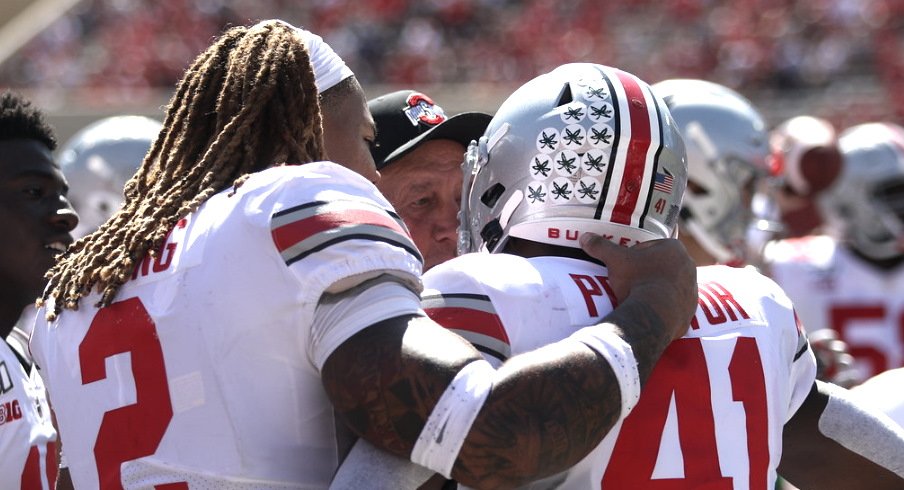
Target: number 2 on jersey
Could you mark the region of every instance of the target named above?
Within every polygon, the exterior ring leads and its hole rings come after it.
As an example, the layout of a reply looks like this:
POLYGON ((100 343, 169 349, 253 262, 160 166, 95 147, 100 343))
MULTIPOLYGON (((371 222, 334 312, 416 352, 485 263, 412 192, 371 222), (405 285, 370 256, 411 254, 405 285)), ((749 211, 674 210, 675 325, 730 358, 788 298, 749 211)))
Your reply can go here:
MULTIPOLYGON (((136 396, 136 403, 108 411, 104 414, 94 447, 100 489, 122 489, 121 472, 121 463, 154 454, 173 416, 163 355, 155 325, 144 306, 138 298, 129 298, 99 310, 79 348, 79 356, 83 385, 106 379, 105 359, 118 354, 130 353, 136 396)), ((187 489, 187 483, 174 487, 187 489)), ((166 485, 167 489, 173 489, 173 485, 166 485)))
MULTIPOLYGON (((643 390, 640 401, 623 424, 602 482, 602 488, 641 488, 655 490, 677 490, 704 488, 711 490, 732 490, 732 478, 722 476, 716 439, 709 375, 701 341, 695 338, 683 338, 672 343, 660 359, 643 390), (684 462, 684 478, 653 479, 652 475, 659 455, 659 446, 673 396, 677 415, 678 438, 684 462)), ((745 412, 749 469, 749 489, 766 488, 769 458, 766 390, 761 358, 754 338, 742 337, 737 339, 728 368, 733 401, 742 403, 745 412)))

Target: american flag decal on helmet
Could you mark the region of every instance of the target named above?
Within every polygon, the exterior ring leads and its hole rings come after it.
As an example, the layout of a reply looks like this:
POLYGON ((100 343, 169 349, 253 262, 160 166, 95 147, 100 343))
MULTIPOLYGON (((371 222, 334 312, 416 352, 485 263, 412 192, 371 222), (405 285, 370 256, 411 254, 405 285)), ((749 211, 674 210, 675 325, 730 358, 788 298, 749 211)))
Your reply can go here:
POLYGON ((422 258, 400 217, 391 211, 364 202, 348 201, 326 202, 316 201, 277 212, 272 215, 270 222, 272 239, 283 259, 289 265, 339 242, 359 239, 387 243, 404 249, 423 262, 422 258))
POLYGON ((614 113, 613 120, 616 130, 603 191, 595 217, 602 220, 641 228, 649 206, 659 159, 663 144, 663 130, 660 109, 648 86, 629 73, 614 69, 605 71, 605 79, 612 97, 614 113))
POLYGON ((673 187, 673 177, 666 169, 661 173, 657 172, 655 176, 654 190, 662 192, 667 194, 671 194, 673 187))
POLYGON ((423 308, 429 317, 444 327, 456 333, 472 343, 478 350, 499 360, 504 361, 511 356, 510 341, 492 302, 488 296, 473 294, 438 294, 423 296, 421 302, 423 308))

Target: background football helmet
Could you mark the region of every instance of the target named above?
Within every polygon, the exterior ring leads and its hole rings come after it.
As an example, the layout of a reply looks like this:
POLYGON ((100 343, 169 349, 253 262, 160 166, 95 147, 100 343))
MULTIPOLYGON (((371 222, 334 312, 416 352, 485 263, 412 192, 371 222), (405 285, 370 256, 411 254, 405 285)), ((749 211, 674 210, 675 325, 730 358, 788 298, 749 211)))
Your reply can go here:
POLYGON ((879 260, 892 258, 904 254, 904 128, 894 124, 869 123, 850 127, 839 135, 839 144, 843 157, 842 175, 824 198, 828 219, 842 239, 868 257, 879 260))
POLYGON ((80 218, 78 227, 72 232, 78 238, 94 231, 112 215, 123 204, 123 189, 125 184, 135 173, 162 127, 162 122, 143 116, 128 115, 108 117, 90 124, 71 137, 59 150, 59 164, 70 186, 69 199, 80 218))
POLYGON ((621 70, 591 63, 565 64, 524 84, 501 105, 480 141, 472 143, 466 156, 461 218, 460 251, 500 250, 510 236, 556 245, 579 248, 578 235, 585 231, 595 232, 625 246, 651 239, 675 236, 678 216, 686 179, 685 148, 677 128, 666 107, 645 82, 621 70))
POLYGON ((654 84, 652 88, 665 102, 679 127, 687 148, 688 166, 688 183, 681 212, 681 230, 690 234, 719 263, 744 263, 748 258, 746 239, 747 230, 752 221, 751 202, 758 178, 769 174, 769 152, 767 127, 762 116, 747 99, 731 89, 708 81, 689 79, 671 79, 654 84))
POLYGON ((819 192, 830 186, 840 172, 840 158, 837 147, 837 137, 834 127, 829 121, 812 116, 802 115, 787 119, 770 132, 770 147, 783 182, 790 190, 799 195, 807 195, 819 192))
POLYGON ((800 237, 820 232, 825 220, 817 204, 820 194, 830 187, 841 173, 842 157, 837 144, 837 132, 830 121, 807 115, 799 115, 786 120, 775 127, 770 133, 770 144, 776 176, 764 190, 769 193, 774 205, 774 214, 781 223, 781 237, 800 237))

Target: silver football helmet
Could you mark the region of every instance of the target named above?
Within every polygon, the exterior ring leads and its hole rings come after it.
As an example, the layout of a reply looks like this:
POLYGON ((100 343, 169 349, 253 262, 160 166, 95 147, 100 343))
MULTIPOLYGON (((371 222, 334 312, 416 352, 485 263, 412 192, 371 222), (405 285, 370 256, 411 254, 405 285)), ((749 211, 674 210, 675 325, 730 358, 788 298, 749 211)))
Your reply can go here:
POLYGON ((123 203, 123 189, 125 184, 135 173, 162 127, 162 122, 143 116, 130 115, 108 117, 92 123, 75 134, 60 148, 59 155, 60 166, 70 185, 69 199, 80 218, 78 227, 73 231, 74 236, 80 237, 92 232, 105 222, 123 203))
POLYGON ((904 254, 904 128, 895 124, 877 123, 867 123, 851 127, 841 133, 838 143, 843 156, 843 168, 838 180, 825 197, 827 216, 842 238, 866 256, 879 260, 892 258, 904 254))
POLYGON ((502 104, 480 140, 471 144, 465 158, 459 252, 501 250, 510 236, 538 242, 577 248, 581 231, 598 233, 617 243, 626 245, 657 238, 674 237, 686 178, 685 146, 667 108, 645 82, 626 72, 599 64, 577 63, 563 65, 524 84, 502 104))
POLYGON ((688 233, 719 263, 745 263, 749 258, 746 243, 747 230, 752 221, 751 201, 759 178, 769 174, 769 159, 768 132, 764 119, 748 100, 736 92, 724 86, 703 80, 685 79, 671 79, 654 84, 652 88, 665 102, 679 127, 687 147, 688 167, 688 185, 681 212, 681 228, 688 233))

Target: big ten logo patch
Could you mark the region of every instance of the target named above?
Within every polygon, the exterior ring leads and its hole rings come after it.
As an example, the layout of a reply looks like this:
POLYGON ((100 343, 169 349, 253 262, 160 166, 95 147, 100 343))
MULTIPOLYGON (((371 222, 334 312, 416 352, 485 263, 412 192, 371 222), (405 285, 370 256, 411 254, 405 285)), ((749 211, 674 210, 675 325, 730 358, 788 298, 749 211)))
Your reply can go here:
POLYGON ((18 400, 12 400, 11 402, 7 402, 0 404, 0 425, 17 420, 22 418, 23 414, 18 400))

